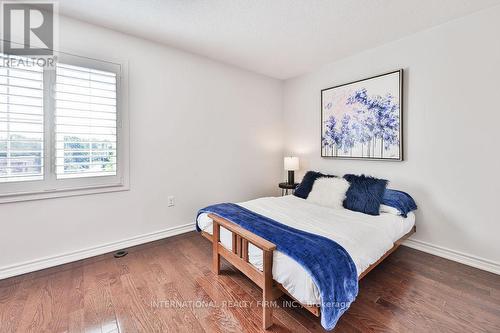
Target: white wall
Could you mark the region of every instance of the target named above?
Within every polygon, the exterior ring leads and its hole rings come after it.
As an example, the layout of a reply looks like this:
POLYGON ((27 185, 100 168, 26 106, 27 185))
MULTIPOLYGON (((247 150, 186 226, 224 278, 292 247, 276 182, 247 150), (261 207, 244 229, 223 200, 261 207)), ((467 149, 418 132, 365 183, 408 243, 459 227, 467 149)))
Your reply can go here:
POLYGON ((281 82, 257 75, 167 47, 72 20, 62 19, 60 48, 99 59, 118 58, 129 60, 129 102, 131 137, 131 191, 6 204, 0 205, 0 278, 109 250, 120 245, 115 242, 153 233, 152 238, 168 234, 165 230, 187 230, 183 226, 192 223, 197 209, 213 202, 246 200, 260 196, 277 194, 276 183, 282 176, 283 132, 282 123, 284 114, 286 154, 293 153, 301 156, 301 170, 314 169, 335 173, 365 173, 390 179, 392 187, 410 192, 418 202, 416 243, 437 249, 444 247, 444 256, 456 250, 462 260, 467 253, 476 264, 480 260, 500 267, 499 220, 496 210, 500 183, 496 174, 500 168, 500 154, 495 153, 499 143, 497 135, 500 118, 498 107, 500 68, 500 45, 497 34, 500 29, 500 6, 331 64, 312 73, 285 82, 283 95, 281 82), (403 67, 405 71, 405 163, 321 159, 319 150, 320 122, 320 89, 403 67), (167 195, 176 195, 176 207, 167 208, 166 200, 167 195), (154 153, 155 163, 149 162, 154 153))
POLYGON ((499 135, 500 114, 498 98, 500 94, 500 46, 498 34, 500 30, 500 7, 496 7, 435 28, 328 65, 309 74, 286 81, 284 91, 285 141, 286 153, 294 153, 301 157, 302 168, 319 170, 336 174, 353 173, 364 173, 391 180, 390 187, 405 190, 412 194, 418 203, 417 230, 413 245, 421 245, 437 253, 441 246, 448 255, 455 251, 488 261, 500 269, 500 220, 498 211, 500 182, 498 174, 500 170, 499 135), (405 162, 354 161, 320 158, 320 89, 382 73, 399 68, 405 68, 404 134, 405 144, 405 162))
MULTIPOLYGON (((278 194, 276 184, 281 179, 282 131, 282 82, 228 66, 194 55, 73 20, 60 19, 60 49, 103 60, 119 58, 129 61, 129 90, 131 191, 6 204, 0 205, 0 278, 64 260, 42 261, 25 267, 23 263, 70 253, 126 239, 193 223, 197 209, 209 204, 224 201, 243 201, 260 196, 278 194), (177 204, 167 209, 166 200, 167 195, 175 195, 177 204)), ((102 251, 98 249, 67 258, 72 259, 102 251)))

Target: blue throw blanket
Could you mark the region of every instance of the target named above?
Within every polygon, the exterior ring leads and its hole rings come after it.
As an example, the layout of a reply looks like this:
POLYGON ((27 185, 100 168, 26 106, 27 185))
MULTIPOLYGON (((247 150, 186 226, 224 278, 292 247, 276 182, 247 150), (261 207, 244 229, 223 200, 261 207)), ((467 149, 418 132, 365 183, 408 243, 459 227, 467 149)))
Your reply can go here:
MULTIPOLYGON (((203 213, 212 213, 232 222, 257 235, 277 245, 277 250, 287 255, 296 261, 309 273, 320 292, 321 298, 321 324, 325 329, 330 330, 334 328, 341 315, 347 310, 357 295, 358 287, 357 270, 350 256, 344 248, 330 239, 293 228, 256 213, 232 203, 225 203, 205 207, 198 212, 198 216, 203 213)), ((197 224, 197 231, 201 231, 197 224)))

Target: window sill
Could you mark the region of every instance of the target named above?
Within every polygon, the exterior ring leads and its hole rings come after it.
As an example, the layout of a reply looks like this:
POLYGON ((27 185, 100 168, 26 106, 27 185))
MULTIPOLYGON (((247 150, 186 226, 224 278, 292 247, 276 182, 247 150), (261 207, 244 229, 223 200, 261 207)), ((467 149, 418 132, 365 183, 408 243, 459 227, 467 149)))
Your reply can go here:
POLYGON ((129 184, 118 183, 120 184, 112 184, 96 186, 85 187, 65 189, 50 190, 35 192, 11 194, 0 196, 0 204, 6 203, 10 203, 26 201, 30 201, 48 199, 66 197, 79 196, 122 191, 126 191, 130 190, 129 184))

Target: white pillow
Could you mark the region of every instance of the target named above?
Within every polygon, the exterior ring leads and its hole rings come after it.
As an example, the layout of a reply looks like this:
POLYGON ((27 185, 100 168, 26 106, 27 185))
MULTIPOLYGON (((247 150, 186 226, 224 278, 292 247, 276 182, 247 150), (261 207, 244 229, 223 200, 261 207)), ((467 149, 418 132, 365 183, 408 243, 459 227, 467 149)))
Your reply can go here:
POLYGON ((331 177, 323 177, 315 180, 313 187, 306 200, 312 203, 336 209, 340 209, 343 208, 343 202, 346 197, 346 193, 350 185, 348 181, 343 178, 331 177))

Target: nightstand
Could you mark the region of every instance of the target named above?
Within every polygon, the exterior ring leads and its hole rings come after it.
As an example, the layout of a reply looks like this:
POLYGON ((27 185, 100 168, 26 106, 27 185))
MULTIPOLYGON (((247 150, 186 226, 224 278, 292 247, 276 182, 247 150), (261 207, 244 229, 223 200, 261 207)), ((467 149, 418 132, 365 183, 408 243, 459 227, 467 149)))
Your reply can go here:
POLYGON ((288 195, 289 189, 293 195, 293 193, 294 191, 299 184, 300 183, 289 184, 285 182, 283 183, 279 183, 279 188, 281 188, 281 195, 284 196, 284 195, 288 195))

